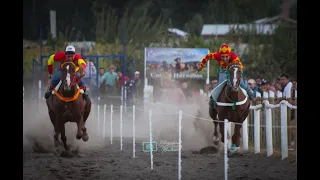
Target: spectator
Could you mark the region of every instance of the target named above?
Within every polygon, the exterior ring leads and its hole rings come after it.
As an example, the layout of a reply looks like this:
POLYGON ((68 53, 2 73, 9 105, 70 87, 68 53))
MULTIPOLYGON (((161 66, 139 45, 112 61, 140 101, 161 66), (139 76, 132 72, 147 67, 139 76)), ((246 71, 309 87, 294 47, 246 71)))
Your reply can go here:
POLYGON ((209 91, 211 91, 217 86, 218 82, 218 80, 212 80, 210 84, 209 91))
POLYGON ((282 86, 280 82, 278 81, 274 84, 275 90, 275 96, 278 97, 278 92, 281 92, 282 88, 282 86))
POLYGON ((117 87, 116 87, 118 79, 119 81, 119 76, 114 72, 116 68, 116 67, 112 65, 108 68, 108 72, 107 72, 103 75, 101 79, 102 83, 106 85, 106 92, 107 94, 111 93, 109 94, 114 94, 116 91, 117 87))
POLYGON ((122 81, 125 81, 125 85, 130 82, 130 78, 127 76, 126 75, 124 79, 122 73, 123 72, 119 72, 117 73, 119 78, 118 85, 119 83, 119 88, 121 89, 124 82, 122 81))
POLYGON ((281 91, 282 90, 282 86, 280 82, 278 80, 274 85, 276 91, 281 91))
POLYGON ((256 78, 256 80, 255 80, 257 85, 260 83, 261 79, 262 78, 256 78))
POLYGON ((95 64, 91 61, 90 62, 86 56, 83 56, 83 58, 87 65, 86 68, 86 77, 95 77, 97 73, 95 64))
POLYGON ((268 81, 266 83, 266 88, 267 92, 272 91, 275 93, 276 91, 275 87, 268 81))
MULTIPOLYGON (((295 92, 297 89, 297 82, 295 79, 292 83, 291 93, 291 97, 294 98, 295 98, 295 92)), ((296 104, 294 100, 293 99, 293 103, 290 103, 295 105, 296 104)))
POLYGON ((135 99, 137 98, 141 98, 142 96, 143 88, 142 83, 140 77, 140 72, 138 71, 137 70, 134 74, 133 90, 135 99))
POLYGON ((258 92, 262 95, 260 96, 263 97, 263 92, 266 92, 267 90, 266 80, 262 79, 261 80, 258 84, 258 89, 257 87, 256 91, 253 92, 254 94, 255 97, 257 92, 258 92))
POLYGON ((90 88, 91 87, 93 86, 97 87, 96 80, 97 71, 96 68, 95 64, 91 61, 90 62, 86 56, 83 56, 83 58, 87 65, 86 68, 86 73, 85 78, 87 82, 85 83, 88 84, 90 88))
POLYGON ((99 86, 98 84, 99 88, 102 83, 102 77, 105 73, 105 70, 102 66, 99 70, 99 78, 98 76, 99 82, 99 86))
POLYGON ((292 81, 292 90, 297 90, 297 80, 293 80, 295 81, 292 81))
POLYGON ((253 79, 249 79, 248 82, 248 84, 250 88, 253 92, 257 91, 258 87, 256 81, 253 79))
POLYGON ((285 74, 284 74, 280 76, 280 82, 283 88, 282 89, 283 97, 286 97, 286 93, 289 92, 291 92, 292 84, 293 83, 289 81, 289 76, 285 74))

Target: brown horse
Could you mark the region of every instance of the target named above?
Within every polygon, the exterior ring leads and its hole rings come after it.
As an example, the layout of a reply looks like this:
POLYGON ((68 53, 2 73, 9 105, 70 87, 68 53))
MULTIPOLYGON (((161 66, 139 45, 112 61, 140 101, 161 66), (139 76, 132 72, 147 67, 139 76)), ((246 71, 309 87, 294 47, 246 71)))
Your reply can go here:
POLYGON ((90 113, 91 109, 91 102, 89 99, 85 101, 82 96, 79 89, 78 84, 84 75, 82 72, 80 77, 77 77, 75 71, 76 65, 72 62, 64 62, 61 67, 61 72, 60 81, 53 91, 55 93, 51 97, 46 100, 49 112, 49 115, 55 131, 54 140, 55 147, 57 147, 60 143, 58 138, 61 133, 61 139, 63 143, 65 149, 68 153, 70 149, 66 142, 67 140, 65 133, 65 122, 76 122, 78 128, 76 136, 77 140, 82 138, 83 141, 88 141, 89 138, 86 130, 85 123, 90 113))
MULTIPOLYGON (((229 152, 231 154, 239 151, 240 147, 240 136, 241 138, 240 130, 242 126, 243 121, 245 120, 249 113, 250 102, 246 95, 246 91, 240 88, 240 84, 242 76, 242 72, 240 70, 240 65, 237 63, 231 63, 227 68, 226 72, 227 80, 222 83, 215 88, 212 93, 212 96, 216 95, 217 99, 216 100, 217 104, 209 107, 209 112, 210 116, 213 120, 217 120, 224 121, 224 119, 228 119, 228 121, 236 123, 235 126, 234 133, 232 137, 232 143, 233 143, 229 152), (220 92, 216 92, 220 90, 221 88, 220 92)), ((215 144, 218 144, 220 141, 218 137, 218 130, 217 128, 219 123, 221 135, 221 142, 224 142, 224 122, 219 122, 214 121, 214 125, 215 125, 214 129, 213 138, 215 144)))

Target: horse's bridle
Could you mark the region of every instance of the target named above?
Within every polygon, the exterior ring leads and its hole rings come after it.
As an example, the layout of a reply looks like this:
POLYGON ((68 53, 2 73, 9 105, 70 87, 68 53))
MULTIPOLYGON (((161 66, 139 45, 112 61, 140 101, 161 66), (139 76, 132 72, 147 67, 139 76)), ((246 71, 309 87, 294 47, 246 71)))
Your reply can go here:
MULTIPOLYGON (((77 81, 76 71, 75 73, 74 71, 74 75, 71 82, 71 86, 73 86, 77 84, 78 84, 77 81)), ((73 66, 74 69, 76 69, 76 65, 72 62, 71 61, 67 61, 63 63, 62 62, 61 67, 64 67, 65 64, 71 64, 69 65, 73 66)))
MULTIPOLYGON (((232 91, 237 91, 238 89, 239 88, 235 88, 233 84, 236 82, 233 82, 232 84, 231 79, 230 74, 231 76, 230 69, 233 68, 237 68, 237 71, 238 69, 241 73, 240 80, 242 77, 242 72, 240 68, 240 65, 238 64, 233 64, 229 66, 228 67, 226 71, 227 79, 227 85, 232 88, 232 91)), ((235 78, 234 76, 233 81, 236 80, 237 82, 236 76, 235 78)), ((236 74, 238 72, 235 72, 235 76, 236 74)))

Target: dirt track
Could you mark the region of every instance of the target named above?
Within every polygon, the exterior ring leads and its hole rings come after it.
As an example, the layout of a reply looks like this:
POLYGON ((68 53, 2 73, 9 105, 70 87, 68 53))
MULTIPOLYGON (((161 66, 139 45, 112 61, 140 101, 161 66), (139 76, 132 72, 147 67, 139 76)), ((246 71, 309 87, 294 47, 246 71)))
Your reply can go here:
MULTIPOLYGON (((36 105, 28 104, 24 109, 24 131, 25 137, 24 141, 23 166, 24 179, 35 180, 55 180, 53 179, 66 180, 70 179, 79 180, 99 179, 103 180, 130 179, 154 179, 165 180, 178 179, 178 152, 158 152, 154 153, 154 169, 150 171, 150 158, 149 153, 142 152, 142 141, 148 141, 148 123, 138 118, 136 130, 137 134, 136 141, 136 158, 132 158, 132 126, 130 118, 124 117, 123 131, 124 135, 123 148, 123 152, 120 151, 119 124, 118 117, 114 116, 115 120, 114 125, 114 140, 111 146, 108 135, 104 141, 99 137, 96 129, 97 125, 96 117, 93 114, 88 121, 88 129, 90 138, 87 143, 75 140, 74 125, 70 125, 66 127, 68 140, 69 143, 80 147, 80 152, 79 156, 68 158, 57 156, 52 153, 36 153, 32 151, 33 137, 38 142, 42 142, 43 146, 49 148, 52 143, 52 126, 49 121, 45 105, 36 105)), ((200 134, 195 128, 194 122, 190 120, 189 122, 185 116, 183 124, 182 141, 183 148, 182 153, 182 180, 192 179, 196 180, 217 179, 224 179, 224 163, 222 153, 210 154, 195 154, 194 151, 198 151, 209 144, 204 139, 211 136, 205 134, 211 134, 213 122, 204 122, 209 124, 195 125, 199 127, 208 127, 208 129, 202 129, 200 134)), ((267 158, 265 153, 257 154, 251 153, 229 158, 229 179, 258 180, 296 180, 296 165, 286 160, 282 161, 280 156, 267 158)), ((167 118, 155 116, 153 124, 154 129, 153 133, 155 140, 177 141, 177 123, 168 120, 177 119, 176 115, 167 118)), ((165 114, 166 110, 163 109, 160 111, 165 114)), ((104 116, 101 113, 100 118, 104 116)), ((110 123, 105 125, 109 127, 110 123)))
MULTIPOLYGON (((122 153, 120 150, 120 145, 119 141, 115 141, 113 145, 108 145, 103 147, 92 149, 88 149, 80 153, 80 157, 66 158, 57 157, 51 153, 43 154, 24 151, 24 166, 23 171, 25 180, 38 179, 44 179, 51 180, 58 179, 62 180, 67 179, 81 180, 90 179, 104 179, 117 180, 124 179, 154 179, 169 180, 178 178, 178 152, 158 152, 154 153, 154 170, 150 170, 150 158, 149 153, 142 152, 142 148, 141 143, 137 143, 136 158, 132 158, 132 139, 125 139, 122 153)), ((266 158, 265 154, 255 155, 251 153, 242 156, 234 157, 229 159, 229 179, 276 180, 292 180, 296 179, 296 166, 286 161, 281 161, 279 157, 274 157, 266 158)), ((223 158, 222 154, 195 154, 191 151, 182 151, 182 179, 200 179, 204 180, 215 179, 224 179, 223 158)))

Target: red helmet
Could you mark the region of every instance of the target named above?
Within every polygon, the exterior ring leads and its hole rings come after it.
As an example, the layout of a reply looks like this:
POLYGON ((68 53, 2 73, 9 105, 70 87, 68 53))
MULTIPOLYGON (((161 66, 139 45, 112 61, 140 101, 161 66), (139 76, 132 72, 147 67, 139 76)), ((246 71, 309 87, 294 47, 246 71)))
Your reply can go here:
POLYGON ((228 56, 231 52, 231 48, 227 45, 225 44, 221 46, 219 52, 221 56, 228 56))

